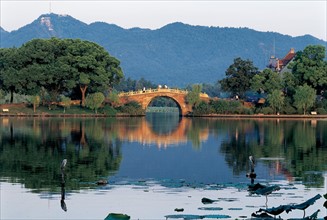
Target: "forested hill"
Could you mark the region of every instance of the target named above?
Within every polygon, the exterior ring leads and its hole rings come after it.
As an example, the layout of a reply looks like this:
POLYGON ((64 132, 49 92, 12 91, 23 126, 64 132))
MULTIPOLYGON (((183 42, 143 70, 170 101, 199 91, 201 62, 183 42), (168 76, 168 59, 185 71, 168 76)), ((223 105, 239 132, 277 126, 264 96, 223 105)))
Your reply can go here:
POLYGON ((246 28, 230 28, 195 26, 179 23, 172 23, 155 30, 136 28, 124 29, 116 25, 100 22, 96 22, 88 25, 67 15, 46 14, 41 16, 31 23, 15 31, 7 32, 1 28, 1 47, 19 47, 24 43, 35 38, 48 38, 52 37, 67 38, 78 38, 95 42, 107 49, 110 54, 120 60, 125 76, 135 79, 144 78, 158 84, 166 84, 170 86, 184 86, 191 83, 214 83, 225 76, 225 71, 233 62, 234 58, 239 57, 252 60, 259 69, 264 69, 275 45, 275 55, 280 58, 284 57, 291 47, 297 51, 302 50, 308 45, 313 44, 326 45, 326 42, 309 35, 296 37, 270 32, 261 32, 246 28))

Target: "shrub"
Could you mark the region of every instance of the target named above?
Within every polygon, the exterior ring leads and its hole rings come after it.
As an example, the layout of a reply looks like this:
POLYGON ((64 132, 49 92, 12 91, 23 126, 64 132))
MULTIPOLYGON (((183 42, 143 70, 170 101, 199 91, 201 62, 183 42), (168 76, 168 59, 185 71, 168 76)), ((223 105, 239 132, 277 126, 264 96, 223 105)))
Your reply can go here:
POLYGON ((318 114, 327 114, 327 110, 323 108, 317 108, 317 110, 316 110, 318 114))
POLYGON ((284 114, 296 114, 297 112, 297 111, 294 107, 290 105, 288 105, 284 106, 281 110, 281 113, 284 114))
POLYGON ((243 114, 250 115, 254 114, 254 110, 251 108, 246 107, 242 106, 240 107, 239 107, 236 109, 235 109, 234 113, 237 114, 243 114))
POLYGON ((228 107, 228 102, 225 100, 218 100, 214 101, 210 101, 210 105, 212 106, 214 113, 221 114, 227 113, 228 107))
POLYGON ((209 103, 202 101, 197 105, 197 106, 193 108, 193 114, 198 115, 205 114, 209 114, 213 112, 213 110, 209 103))
POLYGON ((263 114, 273 114, 274 112, 272 108, 270 107, 263 107, 261 111, 263 114))
POLYGON ((70 108, 71 104, 71 100, 70 98, 63 95, 61 96, 60 97, 61 105, 62 105, 64 110, 63 111, 65 114, 66 108, 70 108))
POLYGON ((243 107, 241 102, 240 101, 228 100, 216 100, 214 101, 210 101, 209 105, 210 104, 214 113, 221 114, 230 114, 237 113, 241 110, 238 109, 243 107))
POLYGON ((116 115, 117 111, 115 108, 109 105, 105 105, 103 108, 99 109, 99 113, 104 114, 108 116, 112 116, 116 115))
POLYGON ((95 110, 95 113, 97 113, 97 110, 102 104, 105 99, 104 95, 100 92, 98 92, 96 93, 90 94, 86 97, 85 104, 88 108, 95 110))
POLYGON ((118 109, 120 112, 132 115, 143 115, 145 114, 145 110, 143 110, 140 104, 134 101, 127 103, 124 105, 119 107, 118 109))

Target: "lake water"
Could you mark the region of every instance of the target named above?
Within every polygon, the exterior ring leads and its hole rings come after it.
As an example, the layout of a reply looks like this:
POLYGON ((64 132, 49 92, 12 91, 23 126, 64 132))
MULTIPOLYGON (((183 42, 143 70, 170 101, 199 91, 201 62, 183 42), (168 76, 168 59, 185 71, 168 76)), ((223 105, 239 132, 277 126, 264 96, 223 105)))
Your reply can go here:
MULTIPOLYGON (((175 114, 155 113, 145 117, 121 118, 0 118, 0 219, 105 219, 109 213, 121 213, 129 215, 133 219, 173 219, 184 217, 188 219, 203 218, 249 219, 257 210, 285 205, 302 203, 318 194, 323 195, 327 193, 327 120, 244 119, 182 118, 175 114), (266 196, 249 193, 248 187, 251 182, 247 175, 251 170, 250 155, 254 156, 256 178, 251 179, 254 184, 259 183, 267 186, 278 185, 280 189, 266 196), (201 202, 204 197, 215 201, 207 205, 201 202), (63 159, 68 159, 63 171, 60 167, 63 159), (179 213, 174 209, 184 209, 179 213)), ((289 213, 284 212, 279 216, 285 219, 309 216, 319 209, 318 218, 327 216, 323 203, 327 200, 322 197, 304 211, 300 210, 293 210, 289 213)))

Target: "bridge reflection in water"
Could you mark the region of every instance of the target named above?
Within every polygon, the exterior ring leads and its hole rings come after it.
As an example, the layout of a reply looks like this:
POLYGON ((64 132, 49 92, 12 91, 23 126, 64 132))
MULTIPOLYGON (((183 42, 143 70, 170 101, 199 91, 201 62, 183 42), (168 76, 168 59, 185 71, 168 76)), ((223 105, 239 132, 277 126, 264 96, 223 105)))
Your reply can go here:
POLYGON ((207 140, 209 135, 209 129, 207 128, 202 129, 197 133, 192 132, 194 129, 192 125, 192 120, 188 118, 182 117, 177 118, 174 116, 165 114, 167 116, 160 115, 156 114, 152 115, 147 114, 147 117, 137 120, 137 124, 131 126, 130 119, 122 118, 120 122, 116 124, 116 131, 119 139, 124 140, 131 142, 138 142, 144 145, 149 145, 154 144, 161 148, 165 148, 171 146, 176 146, 182 143, 187 143, 190 138, 190 135, 196 135, 198 140, 202 142, 207 140), (161 123, 157 123, 156 116, 161 118, 161 123))
POLYGON ((190 118, 181 117, 175 113, 147 113, 146 117, 126 117, 110 119, 91 118, 87 119, 64 118, 60 119, 56 118, 3 118, 0 121, 0 126, 8 131, 13 137, 15 132, 19 133, 25 131, 32 136, 36 137, 43 141, 49 136, 52 131, 56 131, 55 133, 60 143, 65 145, 69 143, 62 143, 60 142, 72 141, 81 148, 88 149, 92 144, 89 143, 90 139, 96 137, 98 140, 105 139, 107 143, 107 136, 112 135, 119 140, 123 140, 131 142, 137 142, 146 145, 154 145, 165 148, 170 146, 174 146, 191 141, 193 147, 199 147, 201 143, 207 140, 209 135, 209 123, 202 124, 200 129, 198 123, 190 118))

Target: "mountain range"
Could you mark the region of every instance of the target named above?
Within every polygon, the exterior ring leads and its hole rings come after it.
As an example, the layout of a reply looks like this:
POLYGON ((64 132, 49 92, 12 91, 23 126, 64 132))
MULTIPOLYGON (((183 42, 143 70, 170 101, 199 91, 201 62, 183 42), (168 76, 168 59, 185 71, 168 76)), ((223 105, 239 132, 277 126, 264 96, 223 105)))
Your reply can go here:
POLYGON ((225 71, 235 58, 239 57, 253 61, 254 65, 260 69, 264 69, 268 63, 270 56, 274 55, 279 58, 283 58, 292 47, 297 51, 302 50, 308 45, 326 45, 326 41, 320 40, 310 35, 295 37, 274 32, 262 32, 246 28, 211 27, 203 26, 194 26, 178 22, 172 23, 155 30, 137 28, 125 29, 113 24, 98 22, 87 24, 68 15, 60 15, 51 13, 41 15, 31 23, 14 31, 8 32, 0 27, 0 48, 19 47, 32 39, 57 37, 62 38, 78 38, 94 42, 104 47, 110 54, 121 61, 121 66, 126 77, 137 79, 142 77, 155 83, 181 87, 195 83, 214 83, 225 76, 225 71))

